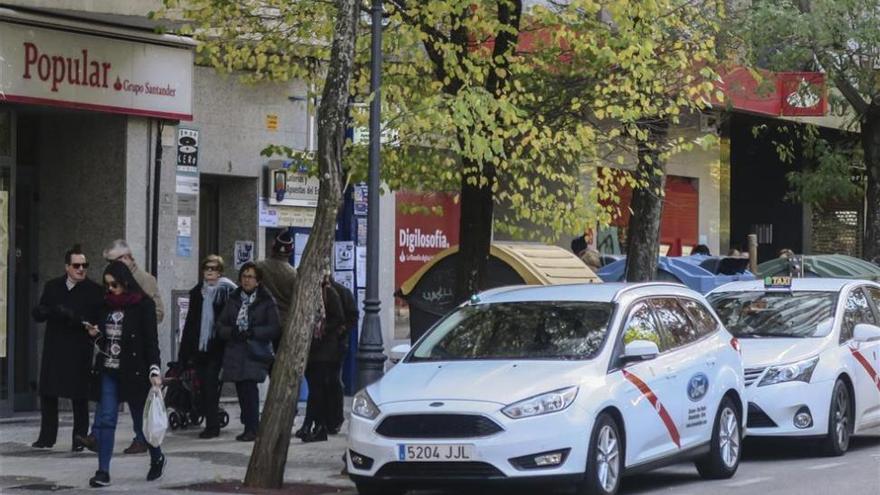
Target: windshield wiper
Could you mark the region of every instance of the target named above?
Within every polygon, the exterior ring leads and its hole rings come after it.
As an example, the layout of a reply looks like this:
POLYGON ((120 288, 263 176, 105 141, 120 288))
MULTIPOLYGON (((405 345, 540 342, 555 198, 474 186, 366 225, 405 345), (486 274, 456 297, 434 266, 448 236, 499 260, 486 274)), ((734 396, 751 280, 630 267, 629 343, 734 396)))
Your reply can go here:
POLYGON ((789 333, 775 332, 751 332, 747 333, 743 333, 736 336, 739 338, 765 337, 797 338, 804 338, 804 336, 789 333))

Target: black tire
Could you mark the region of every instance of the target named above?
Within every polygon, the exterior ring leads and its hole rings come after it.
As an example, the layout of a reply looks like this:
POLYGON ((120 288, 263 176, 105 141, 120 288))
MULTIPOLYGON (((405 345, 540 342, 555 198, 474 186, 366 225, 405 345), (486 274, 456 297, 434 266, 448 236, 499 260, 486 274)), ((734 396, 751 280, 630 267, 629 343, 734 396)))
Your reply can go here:
POLYGON ((175 430, 179 428, 181 423, 180 422, 180 415, 176 411, 172 411, 168 413, 168 422, 170 430, 175 430))
POLYGON ((710 443, 710 452, 695 461, 695 466, 701 477, 705 479, 727 479, 732 477, 736 472, 741 459, 742 451, 742 423, 741 412, 732 399, 724 396, 715 416, 710 443))
POLYGON ((407 491, 398 487, 390 486, 377 482, 360 481, 355 482, 358 495, 404 495, 407 491))
POLYGON ((576 486, 576 495, 615 495, 620 486, 624 468, 624 443, 619 426, 612 416, 607 413, 602 413, 597 418, 590 439, 584 480, 576 486))
POLYGON ((195 413, 191 413, 190 416, 190 423, 197 426, 201 425, 204 419, 203 417, 195 413))
POLYGON ((222 409, 218 411, 219 419, 219 424, 220 428, 222 428, 226 427, 229 423, 229 414, 224 410, 222 409))
POLYGON ((854 410, 850 392, 846 384, 841 380, 837 380, 833 388, 829 410, 828 429, 827 435, 820 443, 822 453, 827 456, 842 456, 848 449, 854 426, 854 410))

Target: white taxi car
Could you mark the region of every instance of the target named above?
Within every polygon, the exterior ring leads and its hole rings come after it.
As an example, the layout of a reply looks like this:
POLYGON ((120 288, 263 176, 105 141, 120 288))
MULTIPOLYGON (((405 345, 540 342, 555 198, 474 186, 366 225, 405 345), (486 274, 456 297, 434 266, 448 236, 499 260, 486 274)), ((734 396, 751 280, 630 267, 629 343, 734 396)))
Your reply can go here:
POLYGON ((609 284, 501 288, 481 293, 436 324, 387 375, 354 396, 349 434, 348 470, 360 494, 394 494, 410 488, 448 483, 509 482, 569 483, 578 487, 578 493, 615 494, 624 474, 682 460, 694 459, 701 475, 708 478, 732 477, 739 465, 744 413, 744 380, 738 342, 723 328, 702 296, 678 284, 650 283, 633 285, 609 284))
POLYGON ((880 341, 880 285, 872 282, 835 279, 774 277, 765 281, 734 282, 717 288, 707 296, 728 330, 740 339, 743 350, 748 408, 747 424, 749 435, 815 437, 821 440, 823 449, 828 455, 842 455, 848 448, 851 435, 880 424, 880 341))

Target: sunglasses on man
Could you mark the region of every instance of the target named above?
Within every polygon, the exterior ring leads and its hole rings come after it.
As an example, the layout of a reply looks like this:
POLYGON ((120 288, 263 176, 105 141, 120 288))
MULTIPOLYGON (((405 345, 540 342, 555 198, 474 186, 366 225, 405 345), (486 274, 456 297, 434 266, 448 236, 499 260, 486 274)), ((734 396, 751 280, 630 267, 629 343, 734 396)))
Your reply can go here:
POLYGON ((70 266, 77 270, 82 269, 88 269, 89 267, 89 263, 85 262, 87 263, 71 263, 70 266))

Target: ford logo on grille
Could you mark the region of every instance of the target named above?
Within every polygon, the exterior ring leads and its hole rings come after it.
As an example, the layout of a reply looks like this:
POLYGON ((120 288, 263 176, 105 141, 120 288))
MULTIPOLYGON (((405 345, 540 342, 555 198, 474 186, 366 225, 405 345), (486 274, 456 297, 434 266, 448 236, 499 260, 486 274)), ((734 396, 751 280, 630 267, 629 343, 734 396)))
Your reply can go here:
POLYGON ((691 377, 688 383, 687 390, 687 394, 690 400, 696 402, 702 399, 707 394, 709 382, 708 377, 702 373, 697 373, 691 377))
POLYGON ((429 404, 430 407, 440 407, 444 405, 444 403, 442 402, 434 402, 429 404))

